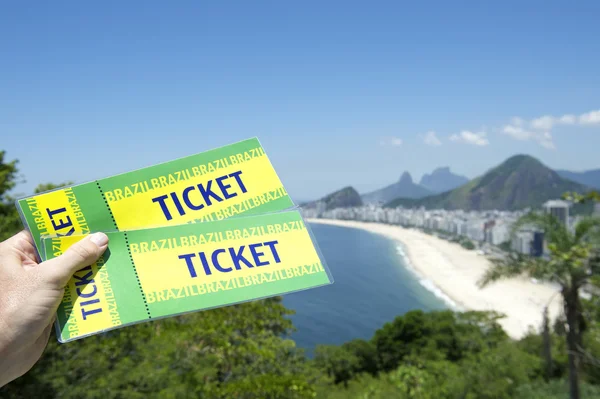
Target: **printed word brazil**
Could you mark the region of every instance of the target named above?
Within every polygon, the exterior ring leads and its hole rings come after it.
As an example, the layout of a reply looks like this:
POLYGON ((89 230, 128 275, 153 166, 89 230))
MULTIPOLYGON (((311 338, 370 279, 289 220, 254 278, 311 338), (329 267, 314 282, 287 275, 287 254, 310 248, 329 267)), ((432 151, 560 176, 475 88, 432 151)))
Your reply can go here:
POLYGON ((152 198, 152 202, 158 203, 167 221, 173 218, 172 212, 176 212, 181 216, 185 215, 188 211, 197 211, 212 205, 213 201, 220 202, 237 196, 238 194, 248 192, 244 184, 241 171, 237 171, 230 174, 221 176, 207 182, 189 186, 178 192, 175 191, 167 194, 152 198))
POLYGON ((277 248, 278 241, 274 240, 265 242, 226 248, 219 248, 214 250, 209 253, 204 252, 194 253, 179 255, 178 258, 184 260, 186 264, 191 277, 193 278, 197 277, 197 269, 202 270, 206 276, 213 274, 213 270, 222 273, 227 273, 244 268, 250 268, 267 266, 273 263, 280 263, 281 261, 277 248))

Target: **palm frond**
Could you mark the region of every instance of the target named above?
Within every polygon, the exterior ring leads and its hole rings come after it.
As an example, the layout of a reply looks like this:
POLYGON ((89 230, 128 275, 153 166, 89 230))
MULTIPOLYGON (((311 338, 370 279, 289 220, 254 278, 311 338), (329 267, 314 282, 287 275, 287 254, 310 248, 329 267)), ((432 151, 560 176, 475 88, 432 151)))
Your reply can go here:
POLYGON ((532 212, 525 215, 514 223, 511 230, 511 237, 514 237, 520 229, 527 227, 532 227, 544 232, 545 239, 548 244, 553 244, 562 249, 568 249, 573 243, 573 238, 565 225, 552 215, 547 213, 538 213, 532 212))
POLYGON ((581 194, 576 192, 567 192, 562 195, 563 200, 571 201, 575 203, 584 203, 589 201, 600 202, 600 191, 590 191, 585 194, 581 194))
POLYGON ((585 217, 579 221, 575 228, 575 238, 577 242, 584 240, 594 242, 600 247, 600 217, 593 217, 589 216, 585 217))
POLYGON ((520 276, 527 276, 542 280, 555 282, 564 285, 568 283, 565 277, 562 273, 557 273, 556 265, 545 259, 532 257, 520 254, 511 253, 504 258, 492 260, 492 266, 486 272, 478 283, 481 288, 499 280, 520 276))
POLYGON ((545 220, 540 213, 531 212, 521 217, 512 225, 510 233, 513 237, 521 228, 529 226, 534 226, 538 227, 544 224, 545 220))

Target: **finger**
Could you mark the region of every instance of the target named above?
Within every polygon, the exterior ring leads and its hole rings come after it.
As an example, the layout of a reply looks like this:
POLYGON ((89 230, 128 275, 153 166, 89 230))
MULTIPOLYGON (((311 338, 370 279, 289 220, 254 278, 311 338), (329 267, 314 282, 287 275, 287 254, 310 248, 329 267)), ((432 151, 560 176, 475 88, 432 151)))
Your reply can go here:
POLYGON ((92 264, 99 258, 106 249, 108 245, 108 238, 106 234, 102 233, 94 233, 74 244, 63 254, 57 257, 42 263, 38 268, 44 280, 61 288, 65 286, 68 281, 74 273, 82 268, 92 264))
POLYGON ((25 230, 20 231, 20 232, 5 240, 4 243, 11 246, 12 247, 20 248, 23 242, 24 243, 28 243, 33 244, 33 240, 29 232, 25 230))
POLYGON ((0 243, 0 256, 9 261, 1 262, 5 269, 13 269, 13 271, 20 271, 22 262, 25 261, 30 264, 36 263, 35 251, 30 233, 26 231, 22 231, 0 243), (31 256, 33 252, 33 259, 31 256))
POLYGON ((23 230, 21 233, 20 248, 25 256, 27 258, 36 263, 40 260, 39 259, 36 249, 34 239, 29 231, 23 230))
POLYGON ((29 263, 37 264, 39 260, 36 250, 34 241, 32 236, 29 231, 23 230, 12 238, 14 247, 22 256, 24 260, 29 260, 29 263))
POLYGON ((27 231, 23 230, 18 233, 14 235, 2 242, 0 247, 5 251, 15 251, 24 252, 33 250, 35 253, 33 240, 31 234, 27 231))

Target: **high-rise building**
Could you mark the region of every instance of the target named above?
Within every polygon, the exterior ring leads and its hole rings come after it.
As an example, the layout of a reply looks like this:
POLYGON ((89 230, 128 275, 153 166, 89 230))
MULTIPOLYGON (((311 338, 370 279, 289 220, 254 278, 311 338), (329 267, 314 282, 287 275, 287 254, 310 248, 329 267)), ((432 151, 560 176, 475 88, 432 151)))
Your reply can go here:
POLYGON ((511 247, 513 250, 522 254, 531 255, 532 251, 532 244, 534 240, 534 235, 533 231, 526 229, 521 230, 517 231, 511 242, 511 247))
POLYGON ((598 203, 595 203, 594 212, 595 215, 600 216, 600 202, 596 202, 598 203))
POLYGON ((560 200, 550 200, 545 203, 544 207, 546 211, 555 217, 562 223, 565 225, 568 225, 569 215, 569 211, 570 203, 566 201, 560 200))
POLYGON ((536 257, 540 257, 543 255, 544 249, 544 233, 539 231, 535 231, 534 233, 533 231, 533 239, 531 243, 530 255, 536 257))

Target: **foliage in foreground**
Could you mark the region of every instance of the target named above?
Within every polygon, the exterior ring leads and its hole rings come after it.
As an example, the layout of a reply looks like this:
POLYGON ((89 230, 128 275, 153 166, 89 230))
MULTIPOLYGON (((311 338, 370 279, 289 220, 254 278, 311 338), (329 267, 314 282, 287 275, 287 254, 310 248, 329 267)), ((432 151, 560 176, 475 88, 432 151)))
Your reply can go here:
MULTIPOLYGON (((355 340, 339 346, 319 346, 313 360, 305 358, 292 341, 282 337, 292 326, 285 316, 289 313, 277 299, 269 299, 135 326, 61 345, 52 340, 41 362, 29 373, 0 390, 1 398, 232 398, 344 398, 489 399, 566 397, 567 356, 563 339, 555 331, 552 341, 555 366, 554 375, 549 382, 544 381, 543 363, 540 353, 542 338, 534 333, 519 341, 510 340, 497 323, 498 314, 482 312, 454 313, 450 311, 429 312, 413 311, 398 317, 376 332, 371 340, 355 340)), ((586 383, 582 384, 582 398, 599 397, 598 370, 591 367, 585 375, 586 383)), ((596 347, 589 355, 600 358, 600 348, 596 347)))
MULTIPOLYGON (((515 399, 563 399, 569 396, 568 381, 558 380, 554 380, 548 383, 539 382, 527 384, 525 384, 517 388, 516 392, 515 399)), ((581 385, 581 398, 600 398, 600 387, 585 383, 581 385)))
MULTIPOLYGON (((517 395, 519 387, 542 382, 542 364, 535 335, 520 342, 511 341, 497 323, 498 315, 484 312, 454 313, 450 311, 429 312, 412 311, 383 326, 370 341, 355 340, 340 346, 322 346, 317 348, 314 360, 306 359, 293 342, 283 337, 292 326, 285 316, 289 313, 277 299, 269 299, 130 327, 62 345, 52 341, 42 360, 31 372, 0 390, 0 397, 13 398, 159 398, 314 398, 481 398, 510 398, 517 395)), ((557 371, 557 378, 564 378, 564 372, 557 371)), ((566 370, 564 363, 556 370, 566 370)))
POLYGON ((13 198, 9 196, 9 191, 16 185, 18 173, 17 164, 18 162, 15 160, 8 162, 5 159, 5 151, 0 151, 0 241, 7 239, 21 228, 21 225, 19 217, 13 202, 13 198))
POLYGON ((277 298, 275 298, 138 325, 64 344, 57 344, 53 337, 44 356, 31 372, 0 390, 0 397, 13 398, 145 398, 149 397, 164 398, 199 397, 222 398, 314 398, 314 387, 320 383, 321 374, 308 363, 293 341, 280 337, 291 329, 291 322, 284 316, 289 313, 277 298))
POLYGON ((494 266, 486 271, 481 283, 485 285, 499 280, 523 275, 556 284, 560 287, 560 294, 562 298, 566 323, 566 343, 568 351, 570 398, 576 399, 580 397, 579 391, 580 371, 583 363, 586 359, 585 337, 589 322, 585 316, 581 294, 582 289, 600 279, 600 218, 587 216, 580 219, 572 229, 551 214, 533 212, 520 218, 513 226, 513 236, 520 228, 533 226, 544 234, 544 239, 549 252, 549 257, 531 257, 516 253, 510 253, 506 257, 493 260, 494 266))

